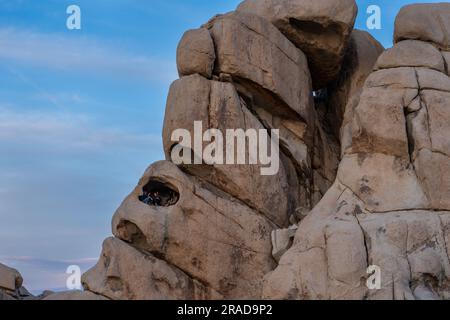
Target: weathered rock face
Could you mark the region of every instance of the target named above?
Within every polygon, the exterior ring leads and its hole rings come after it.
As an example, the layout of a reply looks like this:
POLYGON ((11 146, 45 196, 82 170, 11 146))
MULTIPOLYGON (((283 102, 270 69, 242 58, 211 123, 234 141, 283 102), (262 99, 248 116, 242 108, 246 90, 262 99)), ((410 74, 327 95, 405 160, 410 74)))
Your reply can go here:
POLYGON ((22 286, 23 280, 23 279, 18 271, 14 269, 8 267, 4 265, 0 264, 0 288, 1 288, 5 290, 14 291, 22 286))
POLYGON ((344 55, 346 51, 351 32, 353 28, 357 12, 357 7, 354 0, 346 0, 340 1, 328 0, 246 0, 237 7, 237 12, 248 12, 262 16, 271 22, 290 40, 306 54, 313 77, 314 89, 324 88, 331 81, 336 79, 339 73, 344 55))
POLYGON ((437 3, 435 4, 419 4, 409 5, 402 8, 397 17, 395 23, 395 30, 394 37, 396 42, 409 39, 422 40, 420 41, 431 42, 442 50, 450 50, 450 3, 437 3))
MULTIPOLYGON (((275 225, 267 218, 206 182, 202 182, 191 176, 185 174, 171 162, 158 162, 149 168, 132 194, 125 200, 113 218, 113 231, 114 235, 141 250, 149 253, 180 269, 194 279, 226 298, 257 298, 260 294, 262 277, 274 267, 271 251, 270 234, 275 225), (171 205, 158 207, 146 205, 137 199, 145 187, 150 188, 156 182, 174 190, 179 199, 171 205)), ((204 297, 211 298, 211 294, 204 297)))
POLYGON ((449 212, 413 210, 384 213, 372 213, 364 209, 364 203, 358 199, 350 189, 337 182, 299 228, 294 245, 282 258, 276 270, 267 276, 267 283, 264 290, 264 297, 275 299, 421 299, 425 296, 449 299, 447 281, 449 274, 448 252, 446 246, 449 237, 447 224, 449 212), (367 275, 366 270, 369 265, 377 265, 381 271, 381 290, 369 290, 366 284, 367 275))
POLYGON ((6 266, 0 263, 0 300, 27 300, 35 298, 22 286, 23 282, 23 278, 18 271, 12 268, 6 266))
POLYGON ((179 299, 188 300, 196 299, 221 298, 220 294, 212 291, 198 281, 192 279, 179 269, 170 265, 166 262, 156 258, 150 254, 141 252, 124 242, 116 238, 110 238, 105 240, 101 257, 96 266, 83 276, 83 281, 86 289, 100 294, 110 299, 119 300, 164 300, 168 299, 173 300, 179 299))
POLYGON ((310 76, 305 55, 290 42, 282 33, 266 20, 255 14, 234 12, 229 14, 215 17, 205 26, 209 29, 215 45, 217 58, 215 69, 216 75, 225 74, 230 75, 240 92, 254 103, 266 109, 272 113, 284 116, 295 111, 309 124, 312 116, 311 103, 311 83, 310 76))
MULTIPOLYGON (((294 299, 449 299, 450 289, 449 283, 450 273, 448 242, 450 234, 447 226, 450 214, 449 205, 449 135, 443 132, 450 132, 448 111, 450 83, 443 57, 436 39, 416 37, 435 42, 434 44, 413 40, 403 40, 379 57, 375 69, 367 79, 357 106, 353 112, 351 131, 351 142, 344 152, 335 184, 299 227, 293 246, 282 258, 278 267, 267 276, 263 296, 267 298, 294 299), (366 284, 367 268, 374 265, 381 269, 381 290, 369 290, 366 284)), ((420 16, 414 29, 418 34, 433 26, 425 25, 420 16)), ((406 12, 402 12, 397 20, 397 33, 408 28, 402 24, 406 12)), ((403 36, 396 39, 416 38, 402 31, 403 36)), ((420 6, 408 8, 413 12, 426 9, 420 6)), ((444 15, 450 12, 440 12, 444 15)))
POLYGON ((215 53, 214 44, 208 31, 204 29, 188 30, 183 36, 177 49, 177 64, 180 77, 181 76, 195 74, 199 74, 207 78, 211 78, 215 60, 215 53))
MULTIPOLYGON (((133 192, 128 196, 114 215, 112 226, 114 237, 105 241, 101 259, 82 279, 86 292, 55 295, 48 298, 176 299, 450 299, 450 92, 448 32, 447 24, 450 8, 446 4, 409 6, 401 10, 396 22, 396 45, 387 51, 367 32, 352 30, 357 9, 354 1, 246 0, 234 12, 215 17, 199 29, 186 32, 176 53, 180 78, 171 85, 166 108, 163 137, 166 160, 150 166, 133 192), (200 136, 206 131, 278 129, 280 163, 275 175, 260 175, 264 163, 230 164, 204 160, 196 147, 173 138, 174 132, 181 128, 192 137, 198 134, 195 122, 201 123, 200 136), (381 269, 380 288, 372 291, 366 284, 368 266, 381 269), (182 157, 192 155, 199 163, 172 163, 174 149, 182 157)), ((199 139, 203 151, 216 138, 199 139)), ((227 151, 224 145, 219 145, 214 154, 227 151)), ((251 151, 245 150, 246 159, 251 151)))
MULTIPOLYGON (((175 146, 170 136, 176 129, 181 128, 189 130, 191 137, 195 136, 194 122, 200 120, 204 129, 215 129, 225 133, 227 129, 242 129, 246 131, 250 129, 264 129, 264 127, 252 113, 245 107, 234 86, 230 83, 210 81, 196 74, 176 81, 171 88, 167 105, 165 123, 163 134, 164 146, 167 160, 171 160, 171 152, 175 146), (183 113, 185 109, 194 111, 187 114, 183 113)), ((266 215, 271 221, 280 226, 286 225, 289 217, 295 211, 299 189, 297 179, 290 184, 288 173, 295 175, 294 168, 290 162, 281 163, 277 174, 264 176, 260 174, 263 164, 248 165, 242 164, 233 165, 229 164, 200 165, 192 163, 192 165, 183 165, 190 173, 208 181, 266 215)), ((224 142, 220 149, 222 153, 226 155, 226 146, 224 142)), ((259 142, 255 140, 248 143, 256 146, 259 142)), ((249 159, 249 151, 247 150, 245 159, 249 159)), ((204 143, 205 149, 209 143, 204 143)), ((202 155, 197 156, 202 160, 202 155)))
POLYGON ((344 59, 340 75, 338 79, 329 85, 328 90, 330 94, 328 104, 328 112, 326 116, 326 122, 334 136, 340 140, 341 148, 342 152, 346 150, 351 144, 352 131, 351 127, 355 109, 358 104, 364 84, 367 78, 372 71, 377 60, 380 55, 384 50, 381 44, 368 33, 360 30, 354 30, 352 33, 348 50, 344 59))
POLYGON ((340 159, 339 149, 344 150, 351 144, 351 129, 353 113, 358 103, 365 80, 371 72, 378 57, 383 51, 383 47, 371 35, 366 32, 355 30, 352 33, 348 49, 342 65, 342 70, 338 79, 330 83, 325 92, 327 99, 320 99, 316 102, 317 122, 314 146, 315 151, 313 162, 314 182, 313 205, 317 204, 334 182, 340 159))
POLYGON ((445 62, 441 53, 435 46, 430 43, 414 40, 406 40, 400 42, 392 48, 386 51, 383 55, 377 62, 376 69, 386 69, 400 67, 422 67, 436 70, 441 72, 445 72, 445 62))
MULTIPOLYGON (((277 175, 268 177, 257 174, 262 165, 234 165, 183 166, 189 173, 206 180, 259 211, 267 215, 280 227, 285 226, 288 219, 298 207, 311 207, 314 184, 312 164, 312 155, 314 151, 314 129, 317 125, 313 106, 311 82, 306 59, 303 53, 289 42, 277 29, 266 20, 253 14, 236 12, 214 18, 203 27, 211 32, 217 57, 212 82, 196 74, 181 79, 172 84, 167 104, 163 135, 166 157, 169 161, 171 151, 177 144, 171 141, 171 134, 178 128, 186 129, 194 136, 194 121, 202 121, 204 129, 218 129, 223 131, 227 129, 280 129, 281 164, 277 175)), ((324 168, 334 167, 329 175, 334 180, 337 164, 328 165, 329 153, 318 153, 315 158, 315 163, 324 168)))

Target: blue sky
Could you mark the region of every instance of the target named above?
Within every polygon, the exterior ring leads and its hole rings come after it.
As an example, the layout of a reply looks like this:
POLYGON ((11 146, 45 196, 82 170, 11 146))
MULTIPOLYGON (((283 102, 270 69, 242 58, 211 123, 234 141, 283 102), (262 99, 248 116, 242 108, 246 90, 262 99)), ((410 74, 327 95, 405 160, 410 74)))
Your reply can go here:
MULTIPOLYGON (((185 30, 198 27, 213 15, 233 10, 240 1, 162 0, 0 0, 0 261, 19 269, 24 276, 26 286, 35 292, 43 289, 64 287, 66 266, 77 263, 84 271, 93 264, 99 254, 103 239, 110 235, 110 223, 112 215, 124 197, 133 189, 148 164, 163 158, 161 134, 166 97, 170 83, 177 78, 175 59, 176 46, 185 30), (68 30, 66 26, 66 7, 72 4, 80 5, 82 14, 82 30, 68 30)), ((391 46, 394 18, 400 7, 413 1, 357 1, 359 6, 357 28, 366 29, 366 8, 373 3, 382 8, 382 29, 370 32, 387 47, 391 46)))

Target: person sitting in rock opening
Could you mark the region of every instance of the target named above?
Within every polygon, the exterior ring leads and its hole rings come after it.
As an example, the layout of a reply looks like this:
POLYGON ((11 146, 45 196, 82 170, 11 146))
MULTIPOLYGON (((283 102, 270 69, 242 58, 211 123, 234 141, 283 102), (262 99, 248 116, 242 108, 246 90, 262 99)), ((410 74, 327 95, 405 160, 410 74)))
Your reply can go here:
POLYGON ((145 191, 144 190, 143 195, 139 196, 139 200, 144 203, 148 205, 155 205, 155 201, 152 196, 151 196, 149 192, 145 191))
POLYGON ((156 192, 153 192, 151 196, 153 200, 154 204, 154 205, 159 206, 163 205, 162 204, 162 200, 160 196, 158 191, 154 191, 156 192))
POLYGON ((158 191, 153 191, 149 192, 145 191, 144 190, 143 195, 139 196, 139 200, 144 203, 151 206, 161 206, 163 205, 163 201, 158 191))

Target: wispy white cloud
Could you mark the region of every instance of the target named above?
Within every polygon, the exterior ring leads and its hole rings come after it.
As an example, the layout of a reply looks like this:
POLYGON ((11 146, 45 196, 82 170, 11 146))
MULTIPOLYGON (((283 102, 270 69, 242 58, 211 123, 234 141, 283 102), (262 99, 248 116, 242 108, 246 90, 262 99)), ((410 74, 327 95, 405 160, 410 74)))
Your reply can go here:
POLYGON ((70 264, 78 265, 82 265, 87 264, 91 265, 98 261, 98 257, 94 257, 84 258, 69 260, 59 260, 45 259, 41 259, 30 256, 0 256, 0 261, 3 261, 7 263, 14 263, 18 262, 23 263, 41 264, 58 265, 72 265, 70 264))
POLYGON ((65 112, 33 111, 21 111, 0 107, 0 142, 6 142, 10 143, 15 142, 22 144, 27 144, 31 143, 46 146, 64 146, 64 148, 70 148, 74 151, 93 151, 102 148, 111 148, 120 147, 129 148, 160 147, 161 143, 161 136, 153 134, 137 134, 128 132, 122 129, 98 127, 95 122, 91 117, 81 114, 65 112))
POLYGON ((67 35, 55 33, 45 33, 13 28, 0 28, 0 59, 18 62, 73 73, 82 73, 97 76, 105 76, 124 81, 137 80, 153 81, 166 83, 177 78, 176 67, 173 61, 126 52, 123 48, 94 39, 85 37, 71 37, 67 35))
POLYGON ((94 265, 98 260, 98 258, 84 258, 72 260, 62 260, 42 259, 29 256, 0 256, 0 262, 16 269, 20 272, 24 279, 24 286, 34 294, 39 294, 45 290, 67 290, 65 287, 68 274, 66 274, 67 268, 71 265, 78 265, 83 273, 94 265))

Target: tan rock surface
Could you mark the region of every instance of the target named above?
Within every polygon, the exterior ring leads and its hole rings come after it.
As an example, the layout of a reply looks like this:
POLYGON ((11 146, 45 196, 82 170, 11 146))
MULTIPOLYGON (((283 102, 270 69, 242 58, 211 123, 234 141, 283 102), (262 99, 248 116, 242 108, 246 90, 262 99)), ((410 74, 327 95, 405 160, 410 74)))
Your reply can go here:
MULTIPOLYGON (((113 232, 115 236, 127 242, 131 245, 155 256, 178 268, 207 287, 217 292, 226 298, 258 298, 260 294, 262 277, 274 267, 270 234, 275 227, 268 219, 230 196, 205 183, 201 183, 194 178, 185 174, 173 164, 169 162, 157 162, 149 168, 134 191, 123 203, 113 218, 113 232), (148 206, 137 199, 146 185, 151 186, 155 181, 161 183, 179 193, 179 198, 172 206, 148 206)), ((88 287, 91 288, 91 282, 87 281, 88 287)))
POLYGON ((352 124, 354 111, 359 102, 363 87, 366 80, 372 71, 377 60, 380 55, 384 50, 383 46, 367 32, 355 29, 352 33, 348 50, 344 59, 342 69, 339 78, 329 86, 328 90, 330 91, 329 105, 332 107, 329 116, 330 120, 328 122, 332 128, 333 134, 339 138, 341 146, 341 154, 352 144, 352 124))
POLYGON ((10 291, 14 291, 21 287, 23 282, 23 278, 22 277, 18 271, 12 268, 6 266, 2 264, 0 264, 0 289, 4 289, 10 291))
MULTIPOLYGON (((259 130, 264 128, 257 118, 251 113, 241 101, 233 84, 207 80, 199 76, 192 76, 179 79, 172 85, 168 99, 163 134, 164 147, 167 159, 171 161, 171 153, 176 143, 170 140, 174 130, 181 128, 189 131, 193 138, 196 134, 194 130, 194 121, 201 121, 203 130, 200 134, 209 129, 218 129, 226 139, 226 129, 241 129, 245 131, 249 129, 259 130)), ((261 175, 261 169, 267 165, 258 164, 250 165, 248 161, 250 156, 248 148, 245 153, 247 163, 234 165, 226 164, 203 165, 195 164, 182 166, 197 177, 202 178, 261 212, 277 225, 285 226, 290 215, 296 207, 298 192, 298 181, 293 181, 294 185, 289 185, 287 173, 294 170, 291 163, 281 163, 278 172, 274 175, 261 175), (293 202, 293 206, 289 206, 289 201, 293 202)), ((222 152, 225 157, 227 152, 225 143, 230 141, 224 141, 222 152)), ((204 150, 210 143, 203 143, 204 150)), ((197 156, 202 159, 202 154, 197 156)), ((258 144, 258 140, 252 143, 258 144)))
POLYGON ((445 72, 445 65, 443 57, 440 51, 434 46, 432 44, 421 41, 413 40, 406 40, 398 43, 392 48, 387 50, 377 62, 375 69, 386 69, 398 67, 424 67, 443 72, 445 72))
POLYGON ((340 70, 342 61, 346 51, 349 39, 355 20, 357 12, 357 7, 354 0, 345 0, 341 1, 329 0, 246 0, 239 5, 236 11, 257 14, 272 22, 287 38, 305 53, 308 59, 315 89, 323 88, 331 81, 336 79, 340 70))
POLYGON ((274 299, 420 299, 423 291, 418 298, 414 294, 419 285, 426 293, 442 298, 448 297, 450 288, 448 287, 449 269, 448 254, 445 241, 449 238, 448 228, 441 221, 448 221, 449 212, 415 211, 403 211, 373 214, 362 209, 364 205, 349 189, 337 183, 299 227, 294 245, 282 258, 278 267, 266 277, 263 297, 274 299), (365 283, 369 275, 365 270, 372 265, 378 266, 381 270, 381 288, 377 290, 369 290, 365 283))
POLYGON ((137 250, 121 240, 114 238, 110 238, 105 240, 103 247, 101 258, 95 267, 83 275, 83 281, 85 288, 113 300, 184 300, 220 298, 220 295, 214 292, 199 282, 192 279, 177 268, 149 254, 137 250))
POLYGON ((199 74, 205 77, 211 78, 215 60, 215 53, 214 44, 208 30, 201 28, 200 29, 190 30, 184 34, 177 48, 177 65, 180 76, 183 76, 195 74, 199 74))
POLYGON ((15 269, 9 267, 0 263, 0 300, 33 300, 36 298, 30 294, 26 288, 22 286, 23 282, 23 279, 20 273, 15 269))
POLYGON ((449 151, 447 129, 448 81, 435 50, 424 43, 401 42, 380 56, 377 65, 387 69, 373 72, 367 79, 352 121, 352 141, 341 162, 336 182, 320 202, 300 225, 293 246, 281 259, 279 266, 266 276, 263 298, 294 299, 448 299, 450 291, 450 269, 447 242, 449 238, 448 222, 450 213, 448 205, 449 185, 448 168, 450 161, 447 155, 449 151), (369 290, 366 284, 367 268, 374 265, 381 269, 381 290, 369 290), (424 50, 429 50, 431 57, 424 63, 420 63, 424 50), (406 46, 410 49, 403 61, 399 56, 406 46))
POLYGON ((400 11, 395 21, 395 30, 394 37, 396 42, 408 39, 420 40, 427 42, 431 42, 441 49, 450 50, 450 4, 442 2, 443 3, 427 4, 414 4, 403 7, 400 11))
POLYGON ((271 24, 266 20, 256 15, 235 12, 216 17, 209 22, 206 26, 211 33, 215 45, 217 58, 214 72, 218 75, 223 74, 228 74, 238 86, 240 93, 272 113, 286 116, 294 111, 303 118, 305 122, 310 123, 311 116, 311 80, 305 55, 287 39, 271 24))

